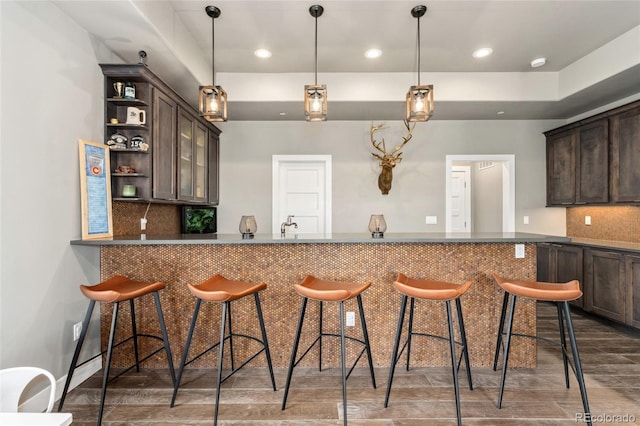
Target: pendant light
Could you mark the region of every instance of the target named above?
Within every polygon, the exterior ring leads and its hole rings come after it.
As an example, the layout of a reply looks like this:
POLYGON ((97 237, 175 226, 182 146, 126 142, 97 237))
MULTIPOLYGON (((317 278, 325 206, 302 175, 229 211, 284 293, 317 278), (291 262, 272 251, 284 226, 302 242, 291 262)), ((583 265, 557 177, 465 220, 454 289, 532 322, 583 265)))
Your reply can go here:
POLYGON ((318 61, 317 56, 317 18, 323 14, 323 7, 320 5, 314 5, 309 8, 310 15, 315 18, 315 85, 305 85, 305 97, 304 101, 305 105, 305 117, 307 121, 327 121, 327 92, 326 85, 317 85, 317 65, 318 61))
POLYGON ((411 86, 406 96, 406 119, 410 122, 424 122, 429 120, 433 114, 434 107, 433 90, 433 85, 420 85, 420 18, 427 12, 427 7, 423 5, 419 5, 414 7, 411 11, 412 16, 417 19, 417 32, 418 82, 417 86, 411 86))
POLYGON ((208 16, 212 18, 212 85, 200 87, 199 96, 199 110, 201 116, 210 122, 220 122, 227 121, 227 95, 221 86, 216 86, 215 83, 215 19, 219 17, 221 13, 220 9, 214 6, 206 6, 205 10, 208 16))

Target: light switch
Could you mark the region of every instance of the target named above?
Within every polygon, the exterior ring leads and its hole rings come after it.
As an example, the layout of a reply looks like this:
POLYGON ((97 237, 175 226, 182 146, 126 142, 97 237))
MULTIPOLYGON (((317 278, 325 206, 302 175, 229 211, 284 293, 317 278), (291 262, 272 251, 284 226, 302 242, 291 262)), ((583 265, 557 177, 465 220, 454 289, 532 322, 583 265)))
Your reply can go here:
POLYGON ((426 216, 426 224, 437 224, 437 216, 426 216))
POLYGON ((589 215, 585 216, 585 225, 591 225, 591 216, 587 216, 589 215))

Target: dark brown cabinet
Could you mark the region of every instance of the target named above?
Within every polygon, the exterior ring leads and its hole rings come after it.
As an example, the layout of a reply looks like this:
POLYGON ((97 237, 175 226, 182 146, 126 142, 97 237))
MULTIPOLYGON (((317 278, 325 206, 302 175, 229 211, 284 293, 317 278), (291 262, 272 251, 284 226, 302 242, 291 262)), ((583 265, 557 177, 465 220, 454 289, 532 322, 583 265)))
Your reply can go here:
POLYGON ((589 289, 585 305, 586 310, 616 321, 624 323, 626 318, 626 300, 625 267, 623 256, 620 252, 616 252, 593 249, 585 249, 585 287, 589 289))
POLYGON ((625 275, 627 291, 626 292, 626 324, 630 325, 637 328, 640 328, 640 255, 625 255, 625 275))
POLYGON ((615 203, 640 203, 640 105, 628 111, 615 115, 611 119, 611 201, 615 203))
POLYGON ((576 204, 595 203, 607 203, 609 199, 608 168, 609 132, 609 124, 607 119, 603 119, 586 125, 576 129, 577 134, 576 157, 576 204))
POLYGON ((576 181, 575 177, 576 163, 575 147, 576 143, 576 135, 574 131, 568 131, 547 138, 547 201, 548 205, 569 205, 575 203, 575 195, 576 181))
MULTIPOLYGON (((583 251, 582 247, 562 244, 541 243, 537 245, 537 281, 563 283, 578 279, 584 294, 585 292, 583 280, 583 251)), ((582 308, 585 296, 569 303, 582 308)))
POLYGON ((640 204, 640 168, 636 166, 640 161, 640 100, 629 104, 544 133, 546 137, 547 161, 547 206, 563 206, 589 204, 640 204))
POLYGON ((219 162, 218 147, 220 131, 215 126, 201 118, 195 110, 144 65, 101 64, 105 79, 105 143, 118 139, 126 142, 110 148, 112 170, 112 196, 114 200, 190 204, 202 204, 217 205, 219 200, 218 187, 219 162), (121 97, 117 89, 124 84, 135 87, 135 97, 131 99, 121 97), (136 196, 122 197, 123 185, 135 185, 136 196), (209 146, 215 142, 215 147, 209 146))

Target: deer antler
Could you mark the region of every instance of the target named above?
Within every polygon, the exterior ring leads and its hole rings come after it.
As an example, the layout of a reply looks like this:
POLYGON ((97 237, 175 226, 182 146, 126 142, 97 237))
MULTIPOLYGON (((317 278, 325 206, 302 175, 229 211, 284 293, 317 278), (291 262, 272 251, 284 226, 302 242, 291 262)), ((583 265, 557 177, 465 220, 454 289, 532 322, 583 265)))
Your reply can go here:
POLYGON ((382 156, 376 153, 372 153, 373 156, 383 161, 383 157, 387 155, 385 143, 384 138, 381 139, 381 142, 377 142, 374 138, 374 134, 375 132, 384 128, 384 123, 379 124, 378 126, 374 126, 372 121, 371 125, 370 136, 371 142, 374 148, 383 154, 382 156))
POLYGON ((407 135, 402 138, 403 142, 399 145, 395 147, 393 151, 389 155, 393 156, 394 154, 398 161, 402 159, 400 157, 402 154, 402 152, 396 153, 397 152, 412 139, 412 132, 415 126, 415 122, 411 127, 406 119, 404 122, 406 128, 408 132, 407 135))

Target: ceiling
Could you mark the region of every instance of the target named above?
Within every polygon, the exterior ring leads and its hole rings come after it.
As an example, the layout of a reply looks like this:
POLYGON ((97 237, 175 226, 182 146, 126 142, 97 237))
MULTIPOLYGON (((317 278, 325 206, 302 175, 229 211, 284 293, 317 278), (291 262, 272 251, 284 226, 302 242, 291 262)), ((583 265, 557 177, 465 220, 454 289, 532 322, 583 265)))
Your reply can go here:
MULTIPOLYGON (((434 119, 565 119, 640 92, 640 1, 527 1, 366 1, 324 0, 324 14, 318 18, 318 83, 328 85, 329 120, 375 120, 404 118, 404 97, 409 86, 417 84, 417 20, 409 13, 416 4, 425 4, 428 9, 421 21, 421 84, 433 84, 436 104, 434 119), (492 47, 493 55, 475 60, 471 54, 480 47, 492 47), (384 51, 379 59, 366 59, 363 52, 373 46, 384 51), (546 66, 531 69, 530 60, 545 56, 546 66)), ((211 19, 205 14, 205 6, 212 4, 221 9, 221 16, 215 20, 215 83, 223 86, 229 95, 229 120, 303 120, 303 85, 314 83, 314 19, 307 10, 315 1, 118 1, 54 1, 60 8, 94 37, 98 62, 138 62, 138 50, 146 50, 148 67, 191 103, 195 104, 199 85, 212 84, 211 19), (272 58, 259 59, 252 53, 260 47, 272 50, 272 58)))

